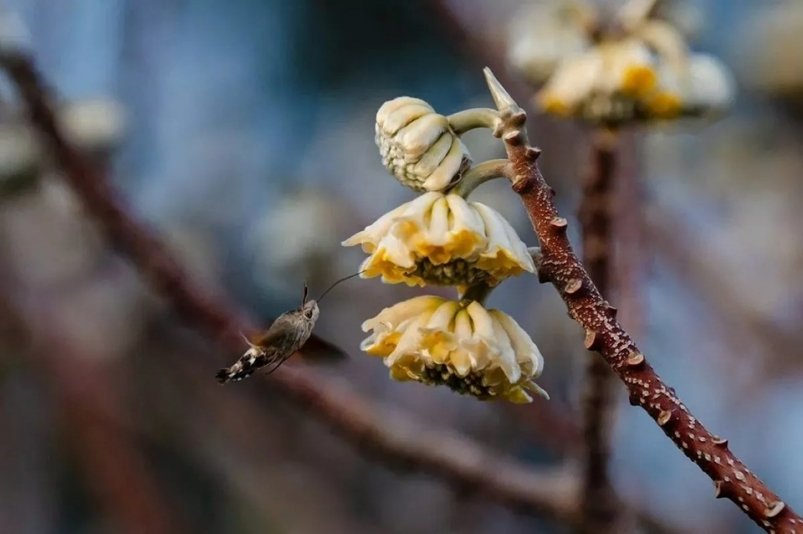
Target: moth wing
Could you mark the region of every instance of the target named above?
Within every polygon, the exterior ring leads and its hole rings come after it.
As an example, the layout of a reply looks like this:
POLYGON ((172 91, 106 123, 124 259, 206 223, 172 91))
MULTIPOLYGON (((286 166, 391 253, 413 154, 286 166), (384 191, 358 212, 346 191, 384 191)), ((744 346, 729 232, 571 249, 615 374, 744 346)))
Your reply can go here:
POLYGON ((316 335, 312 335, 305 344, 301 347, 300 351, 304 358, 309 360, 321 362, 334 362, 343 360, 347 358, 347 354, 342 349, 316 335))
POLYGON ((282 323, 277 319, 265 330, 260 331, 257 333, 248 336, 248 341, 260 347, 265 348, 272 346, 278 343, 281 338, 287 334, 286 330, 282 328, 282 323))

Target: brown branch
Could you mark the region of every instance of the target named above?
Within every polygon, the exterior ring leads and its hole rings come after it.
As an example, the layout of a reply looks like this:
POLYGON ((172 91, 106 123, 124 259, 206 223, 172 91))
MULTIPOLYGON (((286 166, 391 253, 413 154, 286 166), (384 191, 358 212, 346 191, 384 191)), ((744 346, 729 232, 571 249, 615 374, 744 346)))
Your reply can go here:
POLYGON ((486 70, 489 86, 502 118, 494 133, 504 141, 505 148, 512 165, 512 188, 519 194, 541 244, 541 258, 538 266, 539 280, 553 284, 564 301, 570 316, 585 329, 585 347, 596 351, 616 373, 628 389, 631 404, 641 406, 683 453, 714 481, 716 498, 729 498, 760 526, 771 532, 803 532, 803 520, 740 461, 728 447, 728 442, 707 430, 678 398, 674 390, 663 382, 616 319, 616 309, 604 300, 576 255, 567 236, 567 221, 558 214, 553 198, 553 191, 540 173, 536 162, 541 151, 529 144, 525 128, 526 114, 510 97, 490 72, 486 70))
MULTIPOLYGON (((328 423, 351 441, 367 445, 382 455, 383 459, 403 462, 408 467, 430 472, 447 480, 462 488, 470 488, 500 503, 544 514, 560 520, 569 520, 573 508, 567 508, 565 497, 552 490, 537 473, 500 459, 496 453, 484 449, 460 436, 428 432, 405 423, 397 427, 367 401, 345 387, 336 385, 303 369, 284 366, 272 375, 271 385, 308 409, 311 415, 328 423)), ((81 199, 85 208, 123 253, 127 254, 153 288, 172 304, 180 317, 200 331, 222 342, 227 351, 236 352, 243 350, 238 332, 253 330, 255 324, 221 296, 213 297, 195 285, 162 243, 131 217, 103 176, 80 151, 76 150, 64 136, 51 107, 45 86, 28 57, 12 52, 0 50, 0 64, 16 86, 26 106, 32 124, 40 134, 61 168, 65 179, 81 199)))
POLYGON ((142 532, 157 533, 184 532, 188 529, 166 497, 129 430, 115 379, 108 366, 97 358, 84 355, 58 329, 57 324, 47 311, 29 303, 22 304, 11 300, 9 287, 3 287, 0 296, 3 324, 11 324, 14 331, 0 331, 0 338, 7 339, 5 334, 11 334, 16 342, 23 340, 31 344, 35 363, 44 375, 55 398, 55 405, 60 413, 60 421, 70 449, 80 463, 86 483, 102 511, 121 532, 136 533, 142 532), (32 324, 48 325, 35 331, 32 324))
MULTIPOLYGON (((609 470, 609 460, 611 453, 611 425, 616 398, 615 377, 603 359, 589 354, 582 400, 584 447, 582 458, 582 477, 580 533, 606 533, 619 531, 617 523, 618 500, 610 479, 609 470)), ((599 130, 592 135, 591 162, 583 186, 583 193, 577 216, 581 222, 583 258, 590 276, 602 294, 610 295, 612 288, 613 221, 616 163, 616 140, 614 132, 599 130)))
POLYGON ((614 215, 613 232, 615 236, 613 271, 616 299, 620 321, 634 337, 639 337, 644 328, 644 303, 640 290, 647 265, 645 227, 645 196, 644 185, 640 178, 639 133, 633 130, 621 131, 618 145, 629 149, 619 151, 617 161, 617 190, 615 194, 617 208, 614 215))
POLYGON ((123 531, 133 533, 141 532, 164 533, 187 531, 177 518, 175 509, 164 495, 145 458, 124 425, 123 409, 115 390, 115 381, 107 368, 87 361, 87 357, 76 353, 60 339, 51 336, 52 345, 41 347, 38 352, 48 369, 48 375, 62 414, 62 421, 73 452, 80 461, 85 471, 86 482, 100 505, 123 531), (59 346, 58 354, 50 354, 53 346, 59 346))
MULTIPOLYGON (((426 471, 444 478, 463 490, 487 494, 506 505, 540 513, 565 522, 572 522, 576 514, 574 497, 567 500, 566 492, 532 469, 522 469, 523 465, 517 464, 445 430, 425 429, 399 412, 378 409, 364 402, 345 384, 337 385, 332 383, 324 395, 310 383, 307 395, 297 397, 313 414, 329 423, 354 445, 364 449, 387 462, 410 469, 426 471)), ((304 378, 299 367, 287 371, 300 381, 304 378)))
MULTIPOLYGON (((444 429, 425 428, 401 412, 379 405, 375 407, 362 403, 346 383, 334 384, 331 391, 337 390, 339 404, 360 407, 347 413, 329 413, 333 406, 330 401, 308 407, 320 417, 319 410, 326 414, 322 417, 343 434, 346 439, 359 450, 389 465, 409 470, 426 472, 443 478, 462 491, 494 495, 496 500, 513 508, 539 514, 564 523, 570 523, 577 518, 576 479, 565 470, 537 471, 524 464, 466 440, 462 436, 444 429), (337 418, 349 419, 352 426, 357 420, 363 429, 361 433, 345 433, 337 422, 337 418), (416 436, 414 443, 410 436, 416 436)), ((224 401, 234 413, 240 414, 244 420, 254 421, 249 439, 260 437, 270 430, 259 419, 260 406, 250 406, 244 399, 228 396, 224 401)), ((174 362, 197 385, 199 378, 187 363, 174 362)), ((206 410, 212 417, 225 417, 227 409, 219 408, 206 410)), ((202 404, 209 405, 213 399, 205 398, 202 404)), ((225 429, 225 424, 220 422, 220 427, 225 429)))
POLYGON ((30 120, 48 147, 63 171, 64 178, 81 199, 84 207, 99 223, 112 242, 128 255, 155 291, 166 297, 180 315, 206 332, 224 340, 239 340, 239 333, 248 322, 220 297, 214 297, 199 291, 176 262, 162 243, 126 214, 126 209, 107 182, 103 173, 66 138, 55 114, 48 93, 31 60, 23 55, 12 51, 0 50, 0 64, 16 86, 27 107, 30 120))

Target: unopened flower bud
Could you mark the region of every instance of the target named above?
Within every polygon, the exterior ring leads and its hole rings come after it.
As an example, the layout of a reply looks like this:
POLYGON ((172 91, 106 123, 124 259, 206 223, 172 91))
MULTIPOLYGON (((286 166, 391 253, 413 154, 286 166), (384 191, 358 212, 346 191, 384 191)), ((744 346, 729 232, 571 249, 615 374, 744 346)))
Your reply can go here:
POLYGON ((700 114, 721 112, 726 109, 734 102, 734 82, 729 70, 719 59, 707 54, 692 54, 689 59, 689 88, 687 97, 689 109, 697 110, 700 114))
POLYGON ((457 134, 452 130, 446 117, 435 112, 429 104, 420 99, 408 97, 400 97, 384 103, 377 112, 376 121, 376 142, 379 148, 384 166, 403 184, 417 191, 442 191, 459 181, 471 163, 469 153, 457 134))

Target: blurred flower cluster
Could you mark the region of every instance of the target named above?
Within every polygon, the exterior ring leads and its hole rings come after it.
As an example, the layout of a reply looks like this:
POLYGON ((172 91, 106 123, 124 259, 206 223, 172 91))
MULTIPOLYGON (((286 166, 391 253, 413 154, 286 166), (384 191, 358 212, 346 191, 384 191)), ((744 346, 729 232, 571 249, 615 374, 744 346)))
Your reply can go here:
POLYGON ((423 100, 401 96, 382 105, 377 114, 376 139, 386 169, 401 183, 423 194, 386 214, 342 243, 346 246, 360 245, 369 256, 360 268, 363 278, 380 277, 387 283, 405 283, 410 286, 443 285, 456 287, 461 295, 457 301, 434 296, 421 296, 391 306, 363 323, 363 330, 371 333, 361 346, 368 354, 383 357, 393 379, 447 386, 456 391, 483 399, 504 399, 519 403, 532 401, 528 392, 546 395, 533 381, 543 369, 542 355, 525 331, 507 313, 484 308, 483 301, 492 288, 508 277, 536 270, 526 246, 503 216, 484 204, 466 200, 467 193, 454 188, 472 167, 469 153, 447 117, 439 114, 423 100))
POLYGON ((702 116, 718 112, 729 106, 733 98, 733 82, 728 69, 712 55, 690 52, 680 31, 670 23, 652 16, 654 0, 630 0, 614 17, 605 17, 592 6, 581 1, 545 0, 535 4, 519 17, 511 34, 508 57, 511 64, 532 83, 542 87, 536 96, 536 105, 547 113, 608 125, 702 116))
POLYGON ((755 9, 755 17, 750 18, 744 29, 745 38, 739 40, 740 49, 739 54, 746 59, 738 72, 744 82, 754 88, 789 105, 794 109, 800 110, 800 96, 803 91, 803 57, 799 56, 797 47, 803 37, 803 3, 791 1, 783 1, 755 9))
MULTIPOLYGON (((49 172, 52 168, 44 149, 20 110, 10 107, 5 107, 0 116, 0 194, 13 195, 34 185, 42 173, 49 172)), ((57 108, 58 118, 72 143, 88 152, 101 163, 105 162, 120 141, 125 124, 124 113, 119 103, 109 98, 97 98, 64 103, 57 108)))

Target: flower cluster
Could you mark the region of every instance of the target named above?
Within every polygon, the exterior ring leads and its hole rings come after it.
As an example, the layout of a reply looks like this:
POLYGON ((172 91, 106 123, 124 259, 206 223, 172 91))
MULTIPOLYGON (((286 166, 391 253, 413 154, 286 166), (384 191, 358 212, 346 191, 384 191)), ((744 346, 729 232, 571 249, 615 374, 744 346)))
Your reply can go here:
POLYGON ((449 118, 439 114, 423 100, 401 97, 384 103, 377 114, 376 139, 385 167, 398 181, 421 194, 382 216, 372 224, 343 242, 346 247, 360 245, 368 255, 360 269, 363 278, 380 277, 385 283, 404 283, 411 286, 442 285, 457 287, 460 295, 458 301, 432 296, 421 296, 396 304, 363 323, 363 330, 370 333, 361 348, 371 355, 382 357, 393 379, 447 387, 483 400, 502 399, 518 403, 532 401, 529 392, 547 396, 533 381, 543 369, 542 355, 525 331, 507 313, 484 308, 483 301, 488 292, 507 277, 536 271, 531 255, 512 227, 500 213, 486 205, 465 199, 472 188, 455 188, 471 171, 471 158, 449 118))
POLYGON ((650 17, 649 8, 651 2, 631 1, 615 19, 605 24, 599 22, 600 16, 591 7, 578 2, 553 0, 538 4, 519 20, 519 26, 513 30, 509 54, 510 62, 533 83, 543 86, 536 97, 537 105, 548 113, 564 117, 574 117, 600 124, 615 125, 629 122, 673 119, 686 116, 700 116, 723 110, 733 100, 733 82, 728 71, 720 61, 710 55, 690 53, 680 32, 667 22, 650 17))
POLYGON ((498 310, 488 310, 476 301, 464 303, 433 296, 420 296, 384 309, 375 317, 363 322, 363 330, 372 334, 362 342, 361 348, 369 354, 384 358, 393 378, 402 381, 411 380, 434 385, 446 385, 461 393, 467 393, 482 399, 500 398, 519 403, 530 402, 528 391, 545 396, 544 391, 531 380, 540 374, 543 367, 543 359, 538 349, 527 334, 510 316, 498 310))
POLYGON ((457 286, 463 289, 480 282, 495 286, 505 278, 525 272, 534 272, 534 265, 526 247, 503 216, 493 209, 479 202, 469 202, 456 193, 428 192, 380 217, 376 222, 344 241, 347 246, 360 245, 369 255, 360 268, 364 277, 381 276, 384 282, 423 286, 427 284, 457 286))

